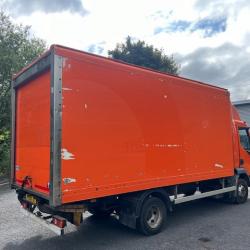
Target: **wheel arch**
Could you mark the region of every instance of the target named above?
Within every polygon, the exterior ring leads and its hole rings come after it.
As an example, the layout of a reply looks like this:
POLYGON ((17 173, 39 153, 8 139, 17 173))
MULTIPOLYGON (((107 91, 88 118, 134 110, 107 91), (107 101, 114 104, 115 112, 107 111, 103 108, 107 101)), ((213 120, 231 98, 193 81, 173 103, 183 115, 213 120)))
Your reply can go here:
POLYGON ((140 213, 144 200, 151 196, 156 197, 162 200, 166 206, 166 208, 170 211, 172 211, 173 210, 172 203, 167 192, 162 188, 158 188, 156 189, 148 190, 141 193, 138 200, 137 201, 136 210, 136 214, 137 218, 140 214, 140 213))
POLYGON ((235 168, 235 174, 239 177, 237 178, 241 178, 245 180, 246 180, 246 181, 249 187, 250 185, 250 180, 249 176, 247 172, 244 168, 235 168))

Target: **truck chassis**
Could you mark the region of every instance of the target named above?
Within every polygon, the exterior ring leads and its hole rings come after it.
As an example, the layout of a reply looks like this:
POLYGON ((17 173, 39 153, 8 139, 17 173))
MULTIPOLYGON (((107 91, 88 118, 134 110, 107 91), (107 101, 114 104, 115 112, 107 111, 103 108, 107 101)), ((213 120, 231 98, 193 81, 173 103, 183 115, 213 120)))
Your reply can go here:
POLYGON ((229 203, 240 204, 247 201, 248 195, 249 178, 243 169, 238 169, 239 174, 232 177, 218 179, 194 183, 183 184, 160 188, 151 189, 143 191, 89 200, 61 206, 57 207, 50 207, 46 200, 40 198, 30 194, 21 189, 17 189, 18 197, 21 204, 23 212, 37 222, 45 226, 57 234, 62 236, 65 232, 68 221, 75 226, 79 226, 83 220, 82 213, 89 211, 92 215, 100 217, 107 216, 114 214, 122 224, 131 228, 136 229, 145 235, 150 235, 158 233, 163 229, 167 221, 167 214, 173 211, 174 205, 208 197, 215 197, 229 203))

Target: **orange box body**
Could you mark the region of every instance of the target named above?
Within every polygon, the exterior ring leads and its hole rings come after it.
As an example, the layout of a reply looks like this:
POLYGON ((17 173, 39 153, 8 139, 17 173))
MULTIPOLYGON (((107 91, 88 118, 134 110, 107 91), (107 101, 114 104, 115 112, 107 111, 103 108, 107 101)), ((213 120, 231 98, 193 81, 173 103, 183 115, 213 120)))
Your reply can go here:
MULTIPOLYGON (((51 59, 48 66, 15 88, 15 134, 13 183, 20 186, 25 178, 30 180, 31 184, 25 188, 50 199, 52 206, 66 203, 160 187, 229 176, 234 175, 234 153, 232 111, 228 90, 178 77, 130 65, 60 46, 53 46, 46 55, 51 57, 51 52, 59 60, 57 72, 61 72, 59 78, 52 84, 55 79, 55 59, 51 59), (58 133, 57 141, 53 133, 58 133), (50 198, 56 194, 60 197, 50 198), (56 93, 59 99, 53 98, 56 93)), ((17 75, 16 80, 45 57, 45 56, 17 75)))

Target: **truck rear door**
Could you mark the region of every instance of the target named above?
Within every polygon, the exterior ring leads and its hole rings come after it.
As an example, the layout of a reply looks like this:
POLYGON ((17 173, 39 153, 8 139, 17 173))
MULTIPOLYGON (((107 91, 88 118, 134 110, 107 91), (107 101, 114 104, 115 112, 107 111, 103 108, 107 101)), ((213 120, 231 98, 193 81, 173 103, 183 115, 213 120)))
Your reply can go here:
POLYGON ((50 161, 50 71, 48 70, 32 80, 16 88, 16 120, 15 135, 16 139, 15 148, 15 180, 17 184, 48 196, 49 195, 50 161))
POLYGON ((61 94, 62 90, 61 86, 62 78, 62 57, 57 55, 55 51, 55 46, 52 45, 49 51, 44 54, 34 62, 15 76, 12 85, 12 125, 11 186, 16 189, 23 189, 26 193, 47 199, 50 205, 55 206, 61 205, 61 116, 62 98, 61 94))

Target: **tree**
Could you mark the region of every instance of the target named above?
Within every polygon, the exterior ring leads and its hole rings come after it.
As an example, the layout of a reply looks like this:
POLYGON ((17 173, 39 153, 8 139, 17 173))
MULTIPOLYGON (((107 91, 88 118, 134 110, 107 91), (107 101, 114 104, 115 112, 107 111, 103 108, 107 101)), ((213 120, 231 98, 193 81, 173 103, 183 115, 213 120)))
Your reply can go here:
POLYGON ((129 36, 126 39, 125 43, 117 44, 116 49, 108 51, 108 55, 112 58, 136 65, 142 66, 164 72, 172 74, 177 75, 179 71, 179 66, 174 60, 173 56, 169 56, 165 55, 162 49, 160 50, 155 48, 151 45, 147 45, 145 42, 140 40, 133 42, 129 36))
POLYGON ((0 12, 0 175, 6 172, 10 163, 9 157, 10 153, 10 138, 11 116, 11 83, 12 75, 20 70, 27 65, 43 52, 46 48, 46 45, 44 41, 35 37, 32 37, 30 33, 30 27, 28 26, 17 25, 12 22, 10 17, 6 15, 2 12, 0 12))

